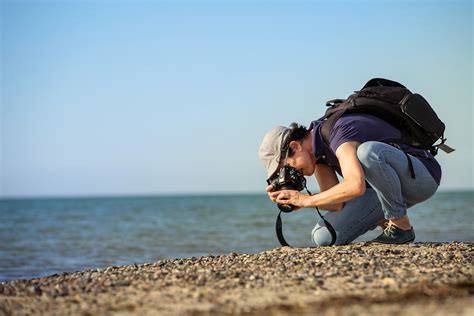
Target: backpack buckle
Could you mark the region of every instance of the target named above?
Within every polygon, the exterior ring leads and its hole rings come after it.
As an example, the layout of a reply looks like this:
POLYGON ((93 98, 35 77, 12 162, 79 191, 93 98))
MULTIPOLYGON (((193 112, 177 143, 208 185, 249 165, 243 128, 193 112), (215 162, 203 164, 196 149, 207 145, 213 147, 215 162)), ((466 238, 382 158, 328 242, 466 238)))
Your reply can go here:
POLYGON ((334 100, 330 100, 326 102, 326 106, 329 107, 335 107, 346 100, 342 99, 332 99, 334 100))

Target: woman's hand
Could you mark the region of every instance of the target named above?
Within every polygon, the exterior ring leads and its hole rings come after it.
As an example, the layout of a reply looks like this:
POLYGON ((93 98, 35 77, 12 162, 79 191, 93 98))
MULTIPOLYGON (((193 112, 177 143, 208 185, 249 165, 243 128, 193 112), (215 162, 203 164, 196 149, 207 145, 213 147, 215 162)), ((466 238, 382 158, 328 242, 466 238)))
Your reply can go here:
POLYGON ((265 190, 266 190, 267 193, 270 199, 274 202, 275 202, 275 199, 273 199, 271 194, 273 191, 273 185, 268 185, 265 190))
POLYGON ((280 191, 267 191, 269 196, 272 201, 281 204, 289 204, 293 205, 298 208, 309 207, 309 196, 294 190, 282 190, 280 191))

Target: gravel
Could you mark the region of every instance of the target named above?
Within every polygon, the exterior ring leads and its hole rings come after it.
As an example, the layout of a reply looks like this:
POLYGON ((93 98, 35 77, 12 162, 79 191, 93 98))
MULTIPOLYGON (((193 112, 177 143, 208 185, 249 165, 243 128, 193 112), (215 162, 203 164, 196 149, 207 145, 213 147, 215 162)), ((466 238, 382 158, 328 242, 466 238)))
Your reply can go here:
POLYGON ((263 314, 279 315, 312 314, 340 315, 375 314, 395 315, 407 312, 412 315, 474 314, 473 242, 453 242, 449 243, 417 243, 405 245, 381 245, 366 243, 357 243, 346 246, 310 248, 278 248, 255 254, 232 253, 225 255, 196 257, 184 259, 162 260, 152 263, 117 266, 51 276, 36 279, 5 282, 0 283, 0 314, 13 315, 36 314, 67 315, 119 315, 123 314, 158 315, 263 314))

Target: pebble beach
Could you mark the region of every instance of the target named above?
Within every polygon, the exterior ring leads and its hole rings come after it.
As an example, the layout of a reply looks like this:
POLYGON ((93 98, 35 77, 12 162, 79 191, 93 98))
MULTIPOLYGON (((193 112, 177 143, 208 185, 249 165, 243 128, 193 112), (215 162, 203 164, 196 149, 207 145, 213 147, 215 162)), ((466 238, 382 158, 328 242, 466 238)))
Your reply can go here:
POLYGON ((380 314, 389 315, 474 315, 474 275, 473 270, 474 244, 470 242, 452 242, 448 243, 416 243, 405 245, 382 245, 366 243, 355 243, 351 245, 313 248, 277 248, 254 254, 235 253, 159 261, 150 263, 111 267, 63 274, 28 280, 19 280, 0 283, 0 315, 46 314, 53 315, 200 315, 240 314, 253 315, 303 315, 307 314, 340 315, 380 314))

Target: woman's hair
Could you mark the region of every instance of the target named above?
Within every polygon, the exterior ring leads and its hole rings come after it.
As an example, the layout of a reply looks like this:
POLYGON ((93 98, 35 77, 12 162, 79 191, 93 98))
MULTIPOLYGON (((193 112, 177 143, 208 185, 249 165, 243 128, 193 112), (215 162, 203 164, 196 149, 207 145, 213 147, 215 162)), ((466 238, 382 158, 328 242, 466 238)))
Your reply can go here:
POLYGON ((296 141, 300 142, 308 135, 309 131, 306 127, 297 123, 291 123, 289 127, 290 128, 290 132, 284 146, 285 150, 288 150, 288 156, 291 157, 294 153, 294 151, 290 148, 289 147, 290 142, 292 141, 296 141))

